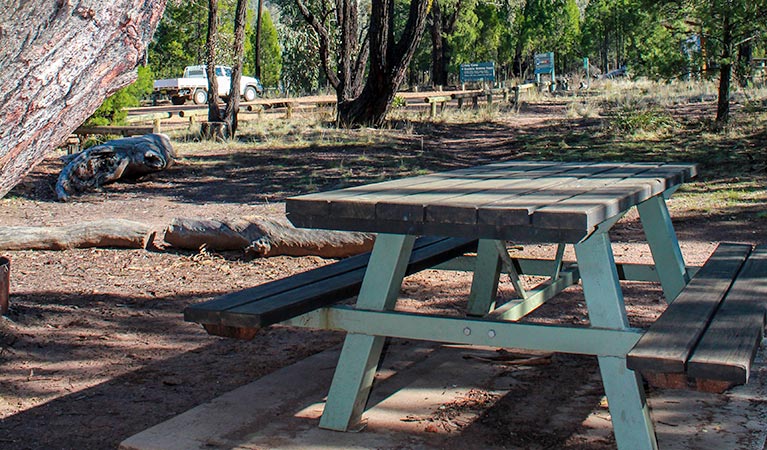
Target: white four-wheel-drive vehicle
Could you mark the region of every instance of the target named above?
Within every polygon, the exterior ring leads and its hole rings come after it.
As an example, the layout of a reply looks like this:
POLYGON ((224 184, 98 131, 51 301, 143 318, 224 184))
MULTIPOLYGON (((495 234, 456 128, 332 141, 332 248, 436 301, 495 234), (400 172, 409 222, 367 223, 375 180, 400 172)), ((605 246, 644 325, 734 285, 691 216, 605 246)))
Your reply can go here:
MULTIPOLYGON (((182 78, 154 80, 154 96, 167 95, 174 105, 182 105, 188 100, 192 100, 196 105, 207 103, 208 93, 208 81, 205 65, 186 66, 182 78)), ((240 83, 240 94, 245 101, 252 101, 263 92, 263 87, 257 78, 242 76, 240 83)), ((215 69, 220 97, 228 97, 230 90, 232 68, 224 66, 216 66, 215 69)))

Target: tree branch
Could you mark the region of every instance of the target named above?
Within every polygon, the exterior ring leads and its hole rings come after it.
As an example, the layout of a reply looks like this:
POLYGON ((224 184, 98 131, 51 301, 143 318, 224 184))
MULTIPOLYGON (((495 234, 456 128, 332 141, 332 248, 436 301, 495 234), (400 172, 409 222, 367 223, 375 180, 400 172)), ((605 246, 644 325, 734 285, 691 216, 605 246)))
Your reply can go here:
POLYGON ((334 89, 338 89, 340 83, 337 75, 332 69, 330 61, 330 50, 329 52, 330 39, 329 34, 326 28, 306 6, 302 0, 295 0, 300 12, 309 25, 315 30, 319 38, 319 49, 321 61, 328 80, 334 89))

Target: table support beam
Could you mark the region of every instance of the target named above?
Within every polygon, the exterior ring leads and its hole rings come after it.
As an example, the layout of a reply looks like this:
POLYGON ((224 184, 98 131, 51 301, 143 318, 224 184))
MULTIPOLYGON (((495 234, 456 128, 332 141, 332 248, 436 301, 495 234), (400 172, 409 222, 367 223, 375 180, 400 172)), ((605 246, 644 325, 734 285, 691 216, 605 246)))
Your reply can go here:
MULTIPOLYGON (((378 363, 386 337, 349 333, 345 340, 332 382, 323 414, 320 421, 320 427, 340 431, 345 431, 360 427, 362 413, 370 392, 378 363)), ((357 308, 382 311, 394 309, 415 240, 414 236, 379 234, 376 239, 368 267, 358 296, 357 308)))
POLYGON ((457 344, 487 346, 553 352, 609 356, 623 356, 636 344, 645 331, 640 329, 615 330, 576 326, 550 325, 487 320, 482 318, 462 318, 399 312, 359 310, 348 306, 333 306, 314 311, 284 323, 288 325, 394 337, 406 339, 424 340, 457 344))
POLYGON ((495 240, 479 239, 478 245, 477 254, 472 282, 468 302, 468 309, 467 313, 472 316, 483 316, 492 311, 495 307, 502 262, 495 240))
POLYGON ((490 318, 503 320, 516 321, 530 313, 542 305, 547 301, 567 288, 578 282, 579 278, 577 269, 570 269, 572 270, 559 271, 556 279, 546 281, 532 290, 527 291, 527 296, 523 299, 511 300, 500 306, 490 313, 490 318))
POLYGON ((690 278, 686 268, 666 204, 663 196, 655 196, 638 205, 637 207, 646 237, 653 257, 664 294, 667 303, 671 303, 688 283, 690 278))
MULTIPOLYGON (((638 374, 626 368, 626 357, 599 356, 598 361, 612 419, 617 445, 620 450, 654 450, 658 448, 641 381, 638 374)), ((586 240, 576 245, 575 249, 591 325, 599 328, 628 329, 628 322, 625 312, 625 306, 608 234, 607 228, 599 230, 586 240)))

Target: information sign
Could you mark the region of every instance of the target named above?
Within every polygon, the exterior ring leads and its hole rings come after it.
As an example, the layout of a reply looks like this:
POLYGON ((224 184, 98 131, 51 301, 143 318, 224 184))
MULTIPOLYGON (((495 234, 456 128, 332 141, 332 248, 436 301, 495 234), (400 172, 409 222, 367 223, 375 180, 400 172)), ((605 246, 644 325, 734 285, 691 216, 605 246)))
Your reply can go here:
POLYGON ((461 83, 477 81, 488 81, 495 82, 495 73, 494 62, 481 62, 479 63, 475 63, 461 64, 460 69, 460 81, 461 83))
POLYGON ((547 53, 535 54, 534 58, 535 62, 535 74, 549 74, 553 73, 554 69, 554 52, 549 52, 547 53))

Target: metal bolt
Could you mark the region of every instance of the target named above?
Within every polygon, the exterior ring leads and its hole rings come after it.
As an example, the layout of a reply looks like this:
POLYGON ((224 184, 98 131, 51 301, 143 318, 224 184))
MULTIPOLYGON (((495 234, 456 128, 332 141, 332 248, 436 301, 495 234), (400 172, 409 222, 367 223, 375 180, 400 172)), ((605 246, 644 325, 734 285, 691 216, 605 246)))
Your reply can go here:
POLYGON ((494 338, 496 335, 496 331, 491 329, 491 330, 487 331, 489 332, 487 333, 489 338, 494 338))
POLYGON ((471 335, 471 329, 469 327, 465 327, 463 331, 464 335, 468 336, 471 335))

